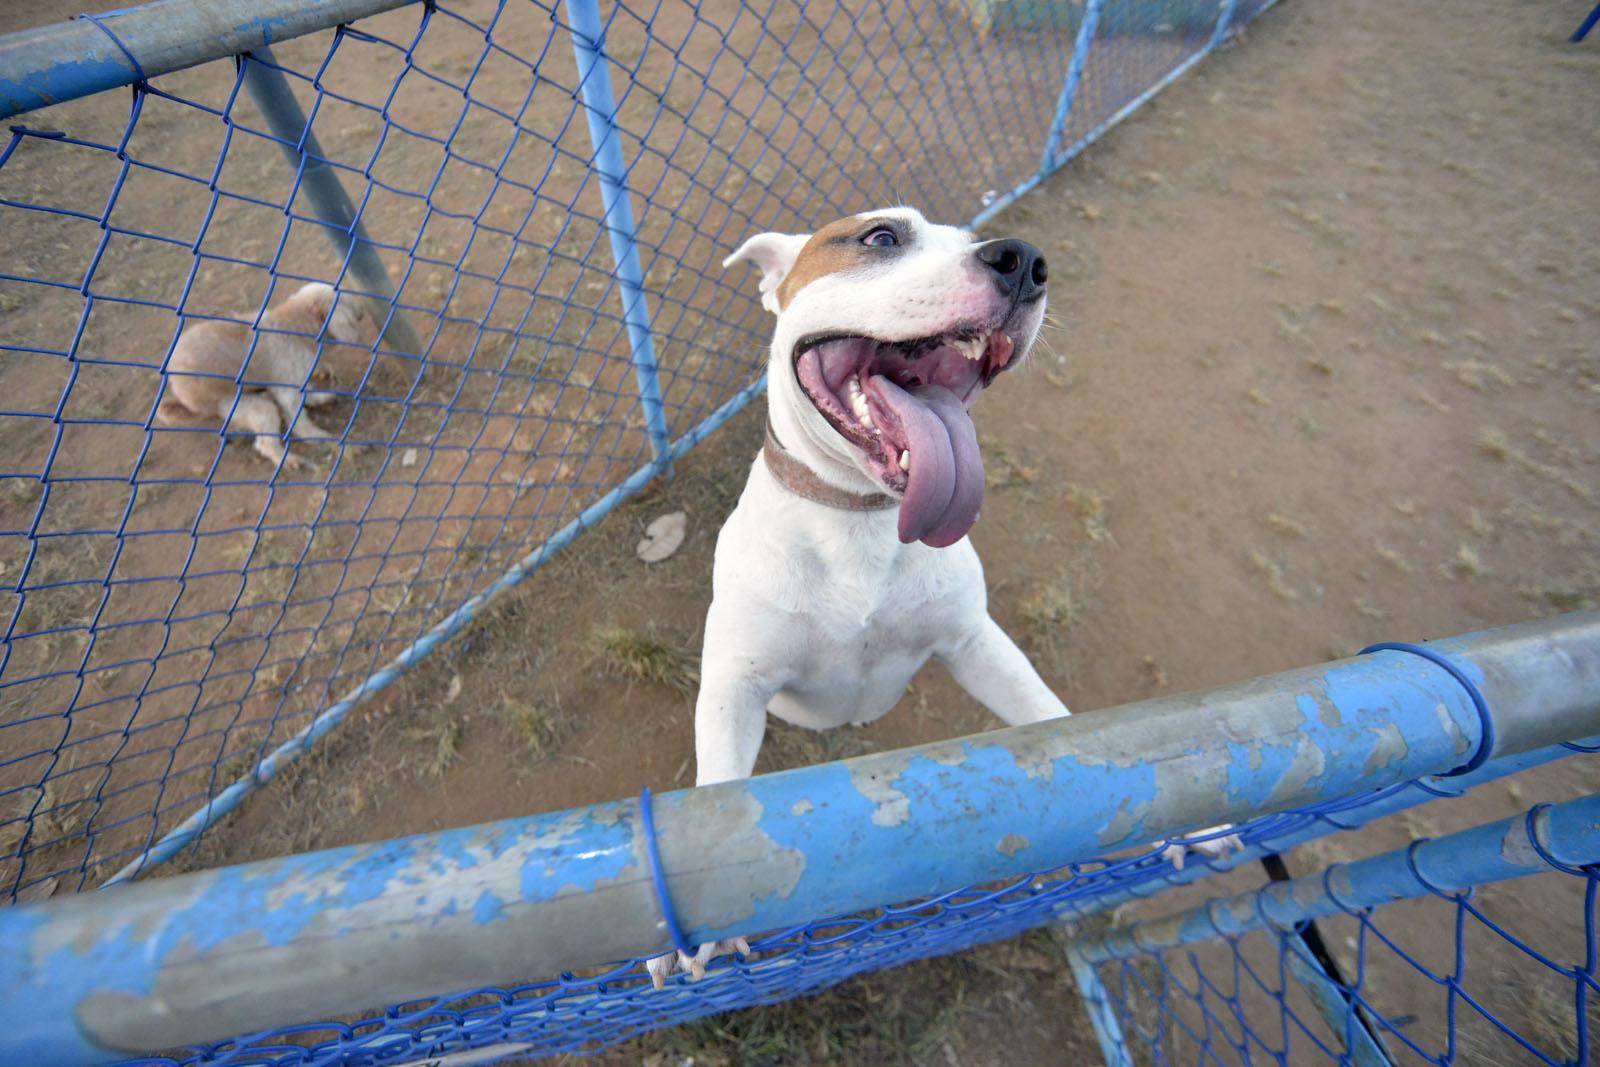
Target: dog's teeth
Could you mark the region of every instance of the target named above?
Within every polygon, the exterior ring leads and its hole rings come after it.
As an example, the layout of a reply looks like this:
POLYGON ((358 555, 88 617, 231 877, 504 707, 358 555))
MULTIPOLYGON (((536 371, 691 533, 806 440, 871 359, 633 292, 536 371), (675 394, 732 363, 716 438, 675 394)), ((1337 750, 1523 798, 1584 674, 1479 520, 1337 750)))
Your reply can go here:
POLYGON ((853 387, 850 391, 850 407, 860 423, 870 429, 876 428, 871 416, 867 399, 858 387, 854 387, 856 380, 852 379, 851 383, 853 387))
POLYGON ((910 465, 910 456, 908 450, 902 450, 899 455, 898 460, 898 464, 901 470, 908 472, 910 465))

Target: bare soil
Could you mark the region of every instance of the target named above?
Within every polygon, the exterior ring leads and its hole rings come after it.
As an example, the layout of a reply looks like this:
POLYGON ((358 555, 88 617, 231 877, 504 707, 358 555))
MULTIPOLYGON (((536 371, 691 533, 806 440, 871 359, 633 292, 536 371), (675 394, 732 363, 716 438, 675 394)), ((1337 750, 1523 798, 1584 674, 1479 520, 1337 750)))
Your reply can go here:
MULTIPOLYGON (((1050 257, 1055 326, 1031 367, 1003 377, 976 409, 991 482, 975 542, 986 564, 995 614, 1079 713, 1344 656, 1373 641, 1426 639, 1595 605, 1600 595, 1600 213, 1599 50, 1564 42, 1589 5, 1583 0, 1537 5, 1464 0, 1445 12, 1422 0, 1287 0, 987 228, 1032 239, 1050 257)), ((759 402, 679 464, 677 474, 611 515, 498 604, 488 619, 408 675, 179 860, 204 867, 589 803, 692 781, 691 697, 621 670, 596 633, 619 628, 652 641, 666 673, 692 667, 709 590, 711 548, 761 437, 759 402), (678 508, 689 512, 689 537, 673 559, 647 566, 632 555, 646 522, 678 508)), ((601 1064, 1088 1063, 1097 1055, 1065 971, 1038 937, 853 981, 816 999, 725 1016, 684 1031, 651 1035, 596 1058, 601 1064)), ((868 728, 817 735, 775 726, 758 769, 771 770, 973 732, 994 725, 939 669, 928 670, 896 712, 868 728)), ((1595 765, 1586 757, 1292 856, 1297 872, 1594 789, 1595 765)), ((1506 1019, 1554 1053, 1572 1024, 1526 983, 1531 969, 1489 940, 1475 954, 1469 980, 1506 1019)), ((1553 876, 1482 893, 1479 904, 1526 937, 1571 955, 1583 917, 1568 884, 1553 876)), ((1434 1039, 1443 1001, 1417 980, 1393 979, 1384 988, 1394 1012, 1434 1039)), ((1392 919, 1417 942, 1442 944, 1444 911, 1421 905, 1392 919)), ((1525 1063, 1502 1038, 1472 1030, 1461 1063, 1525 1063)))

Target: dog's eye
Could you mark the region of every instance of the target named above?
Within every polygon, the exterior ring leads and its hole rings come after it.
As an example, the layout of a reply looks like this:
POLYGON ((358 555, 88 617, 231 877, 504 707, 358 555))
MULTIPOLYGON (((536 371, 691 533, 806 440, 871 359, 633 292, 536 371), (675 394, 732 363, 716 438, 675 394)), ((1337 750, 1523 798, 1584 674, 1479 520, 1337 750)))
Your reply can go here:
POLYGON ((886 227, 880 227, 871 231, 861 238, 861 243, 873 247, 893 247, 899 245, 899 240, 894 231, 886 227))

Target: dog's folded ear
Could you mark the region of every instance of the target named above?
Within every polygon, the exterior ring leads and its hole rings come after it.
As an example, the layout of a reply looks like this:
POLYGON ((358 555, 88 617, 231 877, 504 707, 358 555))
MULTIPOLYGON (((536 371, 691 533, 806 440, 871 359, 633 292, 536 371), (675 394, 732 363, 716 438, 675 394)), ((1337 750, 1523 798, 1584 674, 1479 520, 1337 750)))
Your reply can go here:
POLYGON ((763 272, 759 286, 763 306, 775 315, 780 311, 777 290, 811 235, 767 232, 752 237, 722 262, 724 269, 742 261, 752 262, 763 272))

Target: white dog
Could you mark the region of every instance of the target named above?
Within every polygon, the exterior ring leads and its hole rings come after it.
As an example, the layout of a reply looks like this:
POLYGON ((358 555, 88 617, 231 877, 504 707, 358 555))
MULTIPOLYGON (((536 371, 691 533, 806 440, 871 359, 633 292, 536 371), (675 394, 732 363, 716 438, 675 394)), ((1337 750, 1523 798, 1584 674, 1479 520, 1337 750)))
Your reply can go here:
MULTIPOLYGON (((843 218, 810 235, 762 234, 751 238, 723 264, 751 261, 760 269, 763 305, 778 317, 768 371, 769 435, 741 497, 718 536, 695 722, 698 786, 749 776, 755 764, 768 713, 814 730, 874 721, 897 704, 917 670, 936 657, 968 693, 1010 725, 1070 714, 989 614, 982 566, 966 534, 977 520, 984 493, 984 471, 969 407, 996 375, 1024 358, 1044 318, 1047 267, 1040 251, 1018 240, 981 241, 965 230, 928 223, 917 211, 902 207, 843 218)), ((658 986, 677 963, 698 977, 713 953, 746 948, 741 941, 704 945, 695 956, 661 956, 648 966, 658 986)))
POLYGON ((331 440, 334 436, 317 425, 303 409, 333 402, 336 393, 306 390, 318 359, 320 335, 352 343, 371 344, 377 327, 353 298, 343 296, 326 283, 308 283, 262 317, 259 331, 244 322, 208 320, 189 325, 182 331, 166 369, 166 394, 159 403, 155 421, 161 425, 192 425, 197 416, 223 419, 228 430, 255 433, 254 449, 277 466, 298 470, 301 461, 286 449, 282 439, 284 428, 296 440, 331 440))
MULTIPOLYGON (((842 218, 809 235, 766 233, 751 238, 723 263, 751 262, 760 269, 762 304, 777 317, 768 370, 769 432, 740 500, 718 535, 695 721, 698 786, 750 776, 769 714, 814 730, 871 722, 891 709, 930 658, 944 663, 967 692, 1009 725, 1067 716, 1069 711, 989 614, 982 566, 966 534, 979 518, 985 475, 969 407, 995 376, 1024 359, 1045 316, 1047 268, 1041 252, 1020 240, 983 241, 960 228, 931 224, 913 209, 900 207, 842 218)), ((716 953, 750 949, 738 938, 652 959, 647 966, 657 987, 679 966, 698 978, 716 953)), ((1226 838, 1187 845, 1216 856, 1236 841, 1226 838)), ((1180 867, 1186 845, 1178 843, 1166 853, 1180 867)))

